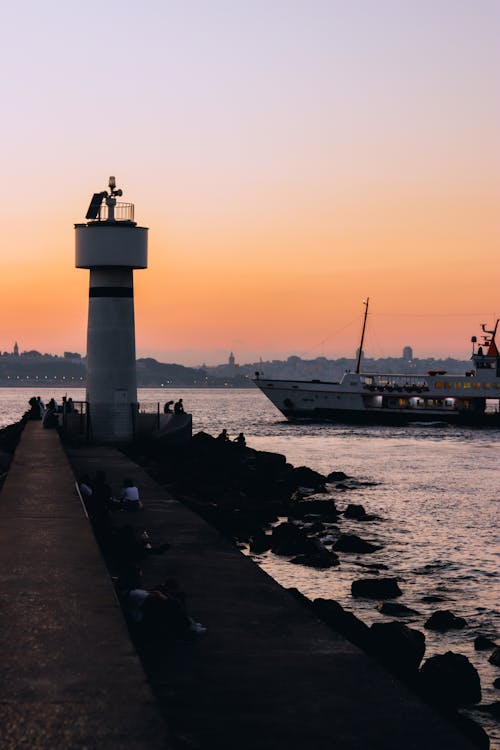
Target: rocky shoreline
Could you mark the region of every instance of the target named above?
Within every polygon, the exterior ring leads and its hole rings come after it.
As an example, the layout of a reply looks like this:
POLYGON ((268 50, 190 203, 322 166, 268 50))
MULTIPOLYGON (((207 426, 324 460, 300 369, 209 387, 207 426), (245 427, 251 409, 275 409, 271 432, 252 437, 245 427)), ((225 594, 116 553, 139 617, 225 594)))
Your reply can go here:
MULTIPOLYGON (((187 446, 166 450, 160 442, 150 441, 127 447, 124 451, 179 500, 196 512, 238 546, 254 555, 270 551, 275 555, 288 556, 290 563, 324 569, 339 565, 339 553, 350 552, 366 555, 382 548, 365 537, 372 518, 361 505, 349 504, 341 512, 331 496, 332 489, 342 491, 364 484, 338 470, 324 476, 306 467, 291 467, 284 455, 260 451, 215 438, 205 433, 197 433, 187 446), (352 533, 352 520, 359 523, 360 533, 352 533), (345 533, 342 528, 344 518, 351 522, 345 533)), ((315 615, 381 663, 422 697, 461 727, 479 747, 489 748, 489 740, 483 729, 458 709, 474 708, 494 719, 499 715, 499 701, 477 707, 481 700, 481 687, 478 672, 466 656, 450 651, 432 656, 424 661, 425 633, 404 624, 401 619, 417 611, 393 601, 402 594, 396 577, 378 575, 385 566, 378 564, 370 576, 352 581, 351 596, 373 599, 382 613, 397 619, 368 626, 334 600, 318 599, 311 601, 295 589, 291 590, 315 615)), ((451 628, 467 628, 466 620, 445 609, 435 611, 425 623, 424 629, 444 632, 451 628)), ((500 650, 493 640, 479 636, 474 647, 490 650, 489 662, 500 664, 500 650)))

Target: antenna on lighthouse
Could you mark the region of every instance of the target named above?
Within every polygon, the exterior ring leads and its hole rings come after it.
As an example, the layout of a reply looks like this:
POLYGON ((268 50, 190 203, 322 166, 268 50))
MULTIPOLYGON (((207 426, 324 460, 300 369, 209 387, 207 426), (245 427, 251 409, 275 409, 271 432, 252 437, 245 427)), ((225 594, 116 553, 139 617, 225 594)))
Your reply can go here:
POLYGON ((104 191, 93 194, 86 216, 86 219, 91 220, 100 220, 100 213, 103 200, 105 201, 108 209, 107 221, 115 221, 115 214, 116 198, 123 195, 123 191, 120 189, 116 189, 116 177, 110 175, 108 185, 110 192, 104 191))

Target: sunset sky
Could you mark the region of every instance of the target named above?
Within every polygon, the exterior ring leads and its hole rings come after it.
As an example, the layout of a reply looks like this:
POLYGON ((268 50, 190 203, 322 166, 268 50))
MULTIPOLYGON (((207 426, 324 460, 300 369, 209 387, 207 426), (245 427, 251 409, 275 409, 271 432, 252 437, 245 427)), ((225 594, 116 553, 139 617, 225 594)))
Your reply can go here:
POLYGON ((358 343, 364 298, 369 295, 371 315, 365 349, 368 356, 399 356, 404 345, 412 345, 415 356, 469 356, 471 335, 499 315, 500 175, 500 2, 494 0, 150 0, 117 3, 29 0, 2 5, 0 56, 2 75, 1 166, 0 350, 37 349, 43 352, 85 351, 89 272, 74 268, 74 223, 84 220, 91 193, 105 189, 110 173, 135 207, 138 224, 149 227, 149 270, 135 272, 137 355, 185 364, 222 363, 233 349, 239 362, 290 356, 353 356, 358 343))

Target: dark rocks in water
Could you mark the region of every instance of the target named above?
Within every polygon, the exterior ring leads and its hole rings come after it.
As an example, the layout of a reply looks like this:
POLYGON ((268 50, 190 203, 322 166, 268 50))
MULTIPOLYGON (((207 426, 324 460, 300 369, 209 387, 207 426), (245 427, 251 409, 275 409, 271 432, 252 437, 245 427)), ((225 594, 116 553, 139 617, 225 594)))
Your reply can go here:
POLYGON ((376 599, 381 599, 394 598, 402 595, 402 592, 397 582, 396 578, 379 578, 377 579, 372 578, 368 579, 361 579, 353 581, 351 585, 351 592, 354 597, 362 597, 376 599))
POLYGON ((292 469, 292 474, 293 480, 296 486, 318 489, 324 489, 326 478, 325 476, 305 466, 301 466, 292 469))
POLYGON ((273 528, 271 538, 271 548, 274 553, 280 555, 292 555, 303 554, 308 551, 309 540, 306 533, 300 527, 293 523, 285 522, 273 528))
POLYGON ((495 666, 500 667, 500 647, 496 647, 488 659, 489 663, 493 664, 495 666))
POLYGON ((433 656, 426 660, 420 671, 419 685, 425 697, 433 702, 445 707, 458 708, 478 704, 481 700, 481 689, 479 676, 476 669, 464 655, 449 651, 442 655, 433 656))
POLYGON ((352 613, 344 609, 337 601, 318 598, 313 601, 313 610, 319 619, 320 619, 357 646, 368 651, 370 647, 371 639, 370 628, 352 613))
POLYGON ((423 625, 427 629, 444 632, 450 629, 462 629, 468 625, 464 618, 455 616, 450 610, 440 610, 433 613, 423 625))
POLYGON ((343 552, 360 553, 365 554, 374 552, 382 548, 362 539, 354 534, 342 534, 332 547, 333 550, 343 552))
POLYGON ((291 563, 304 565, 320 569, 325 569, 339 565, 339 557, 334 553, 329 551, 319 541, 311 541, 306 553, 300 555, 290 560, 291 563))
POLYGON ((311 514, 316 514, 324 521, 336 522, 338 518, 338 513, 335 501, 332 499, 323 499, 313 498, 309 500, 304 499, 290 503, 288 514, 295 518, 304 518, 311 514))
POLYGON ((340 481, 342 481, 351 478, 343 472, 341 471, 334 471, 327 475, 326 480, 329 483, 340 481))
POLYGON ((372 652, 390 671, 407 680, 416 678, 418 669, 425 652, 425 635, 419 631, 398 622, 391 622, 387 623, 375 623, 370 627, 372 652))
POLYGON ((348 504, 348 505, 344 512, 344 517, 357 520, 367 520, 370 518, 361 504, 348 504))
POLYGON ((421 598, 421 601, 425 603, 440 603, 438 602, 446 601, 446 597, 439 595, 426 595, 421 598))
POLYGON ((496 719, 500 719, 500 701, 496 701, 490 704, 485 704, 477 706, 476 710, 480 711, 480 712, 489 714, 492 717, 496 719))
POLYGON ((395 617, 402 617, 412 615, 416 615, 421 614, 416 610, 411 608, 403 604, 398 603, 394 602, 380 602, 377 606, 378 611, 382 614, 395 617))
POLYGON ((480 634, 474 640, 474 647, 476 651, 485 650, 491 650, 497 647, 497 645, 494 641, 487 637, 480 634))
POLYGON ((263 530, 259 530, 249 539, 249 548, 250 552, 257 555, 266 552, 271 549, 271 542, 272 544, 271 536, 266 534, 263 530))
POLYGON ((493 682, 493 687, 496 689, 500 689, 500 677, 498 678, 496 678, 493 682))

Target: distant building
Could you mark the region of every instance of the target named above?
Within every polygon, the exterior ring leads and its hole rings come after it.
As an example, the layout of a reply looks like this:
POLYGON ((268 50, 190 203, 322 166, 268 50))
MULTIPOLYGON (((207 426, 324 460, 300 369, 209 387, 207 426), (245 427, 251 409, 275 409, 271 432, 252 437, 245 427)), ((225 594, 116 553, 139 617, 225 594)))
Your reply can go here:
POLYGON ((228 361, 229 366, 234 368, 235 366, 235 358, 233 352, 231 351, 228 361))
POLYGON ((411 347, 406 345, 403 349, 402 358, 407 361, 409 361, 413 360, 413 351, 411 347))
POLYGON ((17 341, 16 341, 14 345, 13 354, 14 356, 18 357, 19 355, 19 349, 17 341))

